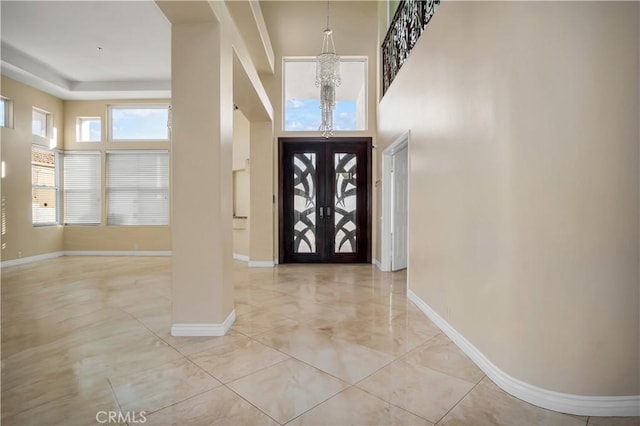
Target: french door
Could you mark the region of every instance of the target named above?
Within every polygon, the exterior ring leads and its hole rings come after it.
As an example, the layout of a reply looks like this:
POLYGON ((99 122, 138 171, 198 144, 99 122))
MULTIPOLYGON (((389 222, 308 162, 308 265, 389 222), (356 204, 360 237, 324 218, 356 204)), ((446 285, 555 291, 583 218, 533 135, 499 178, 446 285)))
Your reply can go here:
POLYGON ((279 138, 279 145, 279 196, 280 238, 279 257, 281 263, 302 262, 351 263, 371 263, 371 138, 279 138))

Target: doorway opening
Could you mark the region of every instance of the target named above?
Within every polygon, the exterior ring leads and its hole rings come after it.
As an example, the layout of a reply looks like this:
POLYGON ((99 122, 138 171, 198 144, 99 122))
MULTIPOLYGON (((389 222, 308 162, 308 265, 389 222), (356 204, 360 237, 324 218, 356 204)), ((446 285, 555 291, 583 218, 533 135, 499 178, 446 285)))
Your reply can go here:
POLYGON ((405 132, 383 151, 382 164, 382 181, 383 185, 382 192, 382 204, 381 249, 380 269, 384 271, 395 271, 406 269, 408 265, 408 250, 409 236, 407 231, 409 219, 409 203, 408 199, 409 187, 409 148, 410 132, 405 132))

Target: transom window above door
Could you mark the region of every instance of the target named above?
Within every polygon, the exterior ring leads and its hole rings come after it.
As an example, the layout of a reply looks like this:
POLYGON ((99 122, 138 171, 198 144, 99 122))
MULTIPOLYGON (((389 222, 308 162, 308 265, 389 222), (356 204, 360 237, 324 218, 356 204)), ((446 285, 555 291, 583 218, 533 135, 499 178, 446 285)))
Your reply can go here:
MULTIPOLYGON (((320 90, 316 85, 316 59, 311 57, 291 57, 283 59, 283 131, 318 131, 321 121, 320 96, 320 90)), ((340 63, 341 85, 336 88, 336 107, 334 111, 334 131, 358 131, 367 130, 367 57, 342 57, 340 63)))

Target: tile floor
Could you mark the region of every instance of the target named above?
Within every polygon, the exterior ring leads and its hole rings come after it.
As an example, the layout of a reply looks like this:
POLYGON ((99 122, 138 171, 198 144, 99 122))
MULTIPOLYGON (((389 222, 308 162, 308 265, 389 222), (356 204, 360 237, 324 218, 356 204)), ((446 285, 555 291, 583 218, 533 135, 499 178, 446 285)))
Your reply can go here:
POLYGON ((638 425, 640 418, 591 418, 571 416, 540 409, 509 396, 492 383, 447 337, 406 299, 405 273, 382 273, 370 265, 320 266, 285 265, 270 269, 250 269, 240 262, 235 265, 235 291, 237 320, 227 336, 215 338, 170 337, 170 258, 65 257, 2 270, 2 425, 89 425, 108 418, 105 412, 114 411, 130 416, 120 419, 121 424, 174 425, 224 424, 358 425, 638 425))

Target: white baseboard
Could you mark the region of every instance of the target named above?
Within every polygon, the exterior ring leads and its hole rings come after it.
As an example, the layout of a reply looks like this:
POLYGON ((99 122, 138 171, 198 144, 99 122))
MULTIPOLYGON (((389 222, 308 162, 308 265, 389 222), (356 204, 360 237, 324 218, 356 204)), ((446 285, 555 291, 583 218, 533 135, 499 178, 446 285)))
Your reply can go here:
POLYGON ((374 264, 380 271, 387 272, 392 272, 390 266, 390 264, 386 269, 383 265, 381 260, 376 259, 372 259, 372 264, 374 264))
POLYGON ((235 309, 234 308, 222 324, 173 324, 171 330, 171 335, 176 337, 195 336, 224 336, 236 319, 235 309))
POLYGON ((273 267, 275 266, 275 262, 273 261, 255 261, 249 260, 248 265, 250 267, 273 267))
POLYGON ((105 251, 84 251, 68 250, 27 257, 0 262, 0 268, 15 266, 39 261, 64 256, 172 256, 172 251, 105 251))
POLYGON ((245 262, 249 262, 249 256, 239 254, 235 253, 233 253, 233 256, 234 260, 242 261, 245 262))
POLYGON ((2 268, 21 265, 34 262, 55 258, 60 257, 65 255, 65 251, 60 251, 38 255, 9 260, 0 262, 0 268, 2 268))
POLYGON ((64 251, 64 255, 71 256, 172 256, 172 251, 145 251, 135 250, 131 251, 111 250, 107 251, 95 250, 68 250, 64 251))
POLYGON ((598 397, 569 394, 552 391, 529 384, 509 375, 494 364, 469 341, 412 291, 408 289, 408 298, 430 319, 493 381, 506 392, 518 398, 537 406, 554 411, 583 416, 640 416, 640 395, 605 397, 598 397))

